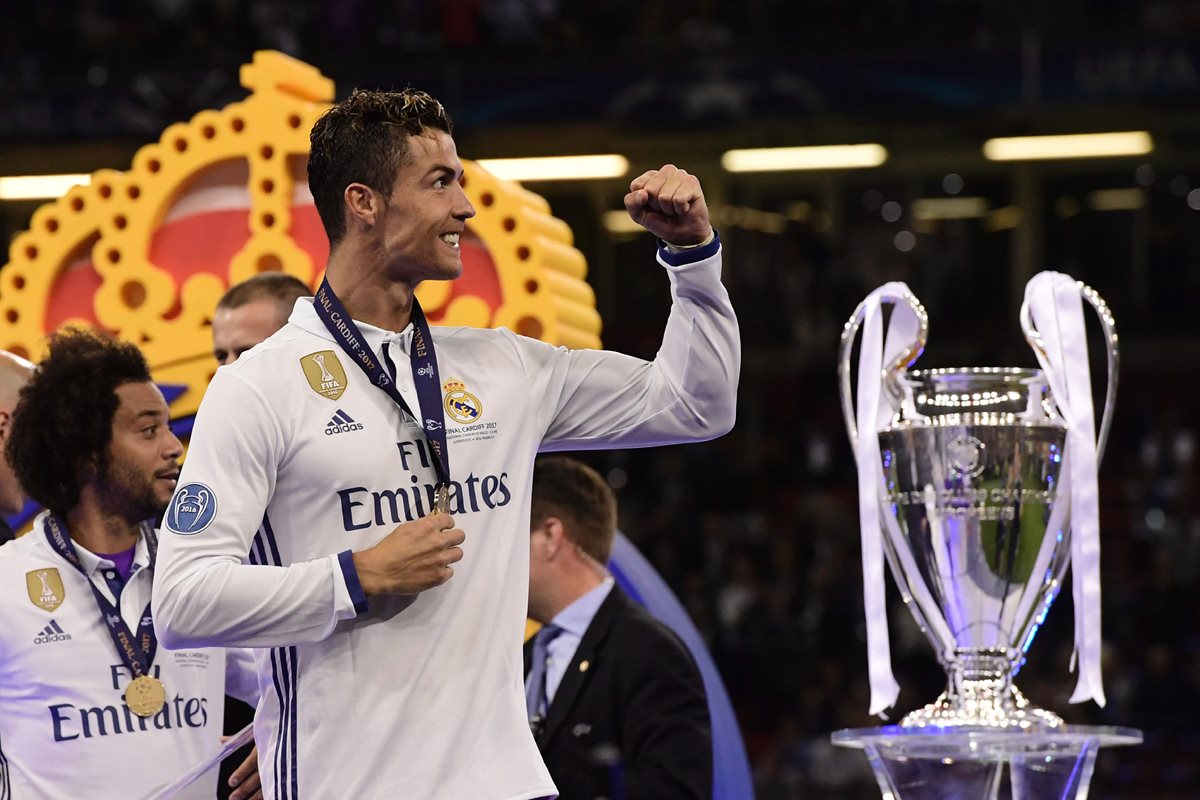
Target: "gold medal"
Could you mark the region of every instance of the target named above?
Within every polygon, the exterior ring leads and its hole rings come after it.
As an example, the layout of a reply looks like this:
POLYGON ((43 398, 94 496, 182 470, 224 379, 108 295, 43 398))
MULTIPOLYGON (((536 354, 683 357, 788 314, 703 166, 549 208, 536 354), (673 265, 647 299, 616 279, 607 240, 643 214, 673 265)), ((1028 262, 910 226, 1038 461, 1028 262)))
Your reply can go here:
POLYGON ((439 484, 435 490, 433 509, 431 514, 449 514, 449 487, 445 484, 439 484))
POLYGON ((142 718, 151 717, 162 709, 166 701, 165 685, 157 678, 147 675, 143 675, 133 679, 128 685, 125 696, 125 701, 130 710, 142 718))

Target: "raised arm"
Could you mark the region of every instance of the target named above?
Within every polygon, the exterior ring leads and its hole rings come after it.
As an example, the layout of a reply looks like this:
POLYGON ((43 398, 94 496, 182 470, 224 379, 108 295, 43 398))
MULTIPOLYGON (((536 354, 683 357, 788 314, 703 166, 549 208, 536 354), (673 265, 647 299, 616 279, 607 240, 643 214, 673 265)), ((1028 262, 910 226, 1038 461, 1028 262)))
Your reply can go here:
POLYGON ((642 174, 632 182, 624 203, 632 218, 660 239, 658 261, 667 271, 671 285, 672 306, 658 354, 652 362, 605 351, 534 348, 525 357, 543 364, 528 364, 530 375, 541 372, 534 367, 550 367, 543 395, 554 402, 548 407, 543 450, 585 449, 591 446, 636 447, 710 439, 727 433, 734 423, 741 352, 737 319, 721 279, 721 244, 710 223, 707 206, 698 179, 671 165, 642 174))

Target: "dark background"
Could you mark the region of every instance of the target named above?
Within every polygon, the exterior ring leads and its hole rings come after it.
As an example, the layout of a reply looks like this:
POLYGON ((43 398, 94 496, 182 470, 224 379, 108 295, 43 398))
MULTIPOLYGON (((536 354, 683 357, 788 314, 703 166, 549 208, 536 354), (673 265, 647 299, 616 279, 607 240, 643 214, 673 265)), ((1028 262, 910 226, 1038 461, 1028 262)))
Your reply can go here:
MULTIPOLYGON (((425 88, 443 99, 456 122, 459 153, 468 158, 610 152, 629 155, 632 174, 621 180, 531 184, 571 226, 588 261, 608 348, 653 357, 669 303, 666 278, 653 265, 649 237, 607 232, 602 212, 619 209, 629 176, 671 160, 700 176, 725 246, 725 279, 741 321, 745 353, 736 430, 713 444, 585 455, 619 491, 622 527, 672 584, 706 637, 734 699, 762 798, 879 797, 862 755, 829 746, 832 729, 869 725, 854 469, 838 406, 835 365, 840 327, 866 293, 887 280, 906 280, 929 309, 933 330, 921 366, 1035 366, 1016 321, 1023 283, 1042 268, 1063 270, 1097 288, 1112 306, 1122 338, 1121 386, 1110 448, 1101 469, 1106 708, 1070 704, 1071 607, 1065 594, 1051 614, 1018 681, 1030 698, 1077 723, 1130 725, 1145 730, 1145 745, 1101 754, 1092 797, 1194 798, 1200 785, 1200 608, 1193 595, 1200 559, 1196 424, 1190 409, 1200 381, 1200 4, 1176 0, 1037 3, 924 0, 677 2, 506 0, 289 1, 283 0, 47 0, 6 8, 0 39, 0 175, 125 169, 133 153, 169 124, 244 97, 236 72, 256 48, 281 48, 336 79, 340 97, 353 86, 425 88), (1008 164, 985 161, 979 145, 992 136, 1144 129, 1152 132, 1156 150, 1147 157, 1008 164), (881 169, 729 175, 718 162, 728 147, 881 142, 892 156, 881 169), (955 195, 985 198, 987 215, 965 220, 916 220, 913 201, 955 195), (1124 210, 1103 210, 1104 190, 1128 190, 1124 210)), ((943 681, 930 648, 889 588, 901 713, 933 699, 943 681)), ((36 203, 0 203, 0 234, 6 242, 26 226, 36 203)))

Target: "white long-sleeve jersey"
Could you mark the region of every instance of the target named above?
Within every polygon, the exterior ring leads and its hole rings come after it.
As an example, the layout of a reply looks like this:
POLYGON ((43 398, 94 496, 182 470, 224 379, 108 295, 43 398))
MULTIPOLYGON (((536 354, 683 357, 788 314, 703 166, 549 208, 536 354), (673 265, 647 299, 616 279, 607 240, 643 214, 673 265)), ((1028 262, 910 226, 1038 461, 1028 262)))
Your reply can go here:
MULTIPOLYGON (((118 653, 88 583, 89 578, 111 602, 114 596, 104 577, 115 565, 76 545, 76 551, 88 574, 87 578, 49 546, 42 515, 28 534, 0 548, 0 800, 77 800, 81 798, 142 798, 220 750, 225 691, 254 704, 258 698, 256 669, 247 651, 213 649, 157 650, 150 669, 165 685, 167 701, 162 711, 147 719, 133 715, 122 698, 132 676, 118 653)), ((136 631, 152 590, 145 539, 139 539, 132 573, 120 594, 119 610, 129 628, 136 631)), ((216 770, 179 797, 210 800, 216 792, 216 770)))
MULTIPOLYGON (((531 468, 537 451, 635 447, 709 439, 727 432, 733 422, 740 353, 736 319, 720 278, 720 242, 683 254, 658 253, 671 278, 673 303, 660 352, 652 363, 611 352, 560 349, 504 330, 434 327, 451 467, 451 515, 467 537, 451 581, 413 597, 363 597, 349 553, 371 547, 401 523, 429 514, 436 479, 422 429, 366 378, 324 327, 309 300, 300 300, 282 331, 218 371, 201 404, 177 494, 167 514, 155 578, 155 625, 166 647, 257 646, 263 693, 256 713, 256 737, 266 798, 386 798, 518 800, 557 794, 528 728, 523 695, 522 643, 527 602, 531 468)), ((369 348, 378 354, 386 347, 397 366, 397 387, 411 409, 419 409, 408 358, 412 326, 398 335, 358 323, 369 348)))

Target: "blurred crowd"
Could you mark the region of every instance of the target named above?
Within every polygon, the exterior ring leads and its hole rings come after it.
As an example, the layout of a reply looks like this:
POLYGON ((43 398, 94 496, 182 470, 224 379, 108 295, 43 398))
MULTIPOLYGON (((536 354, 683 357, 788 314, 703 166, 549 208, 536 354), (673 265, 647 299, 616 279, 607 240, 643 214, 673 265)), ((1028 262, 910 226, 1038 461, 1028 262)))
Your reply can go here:
POLYGON ((800 4, 783 0, 749 0, 735 5, 708 0, 652 0, 634 5, 608 0, 577 4, 558 0, 397 0, 385 4, 366 0, 138 0, 48 0, 8 7, 0 41, 5 67, 0 96, 8 113, 0 117, 0 134, 91 135, 153 133, 200 108, 218 106, 239 98, 236 69, 257 49, 277 49, 319 66, 334 77, 367 73, 389 81, 397 76, 459 84, 477 67, 512 69, 514 81, 569 64, 597 64, 592 81, 604 82, 604 71, 635 64, 651 73, 668 74, 695 58, 876 58, 933 52, 964 53, 1018 52, 1031 36, 1048 47, 1079 47, 1145 40, 1167 44, 1192 42, 1200 31, 1200 12, 1189 0, 1148 0, 1142 3, 995 3, 982 0, 872 0, 850 4, 827 0, 800 4))

